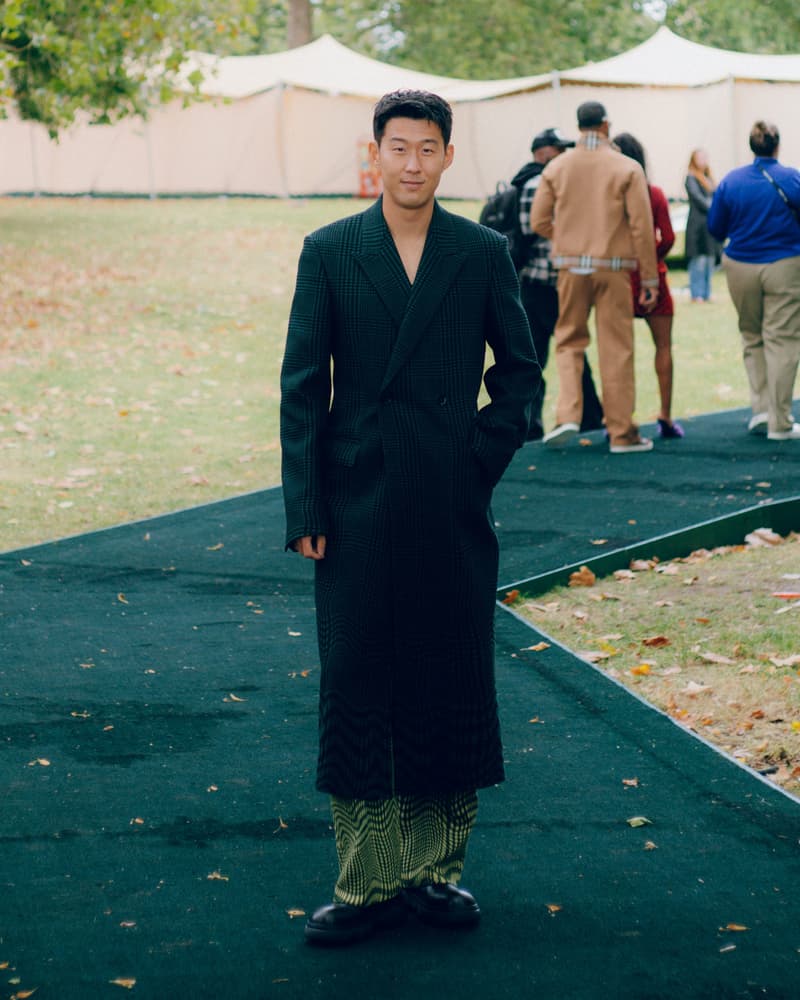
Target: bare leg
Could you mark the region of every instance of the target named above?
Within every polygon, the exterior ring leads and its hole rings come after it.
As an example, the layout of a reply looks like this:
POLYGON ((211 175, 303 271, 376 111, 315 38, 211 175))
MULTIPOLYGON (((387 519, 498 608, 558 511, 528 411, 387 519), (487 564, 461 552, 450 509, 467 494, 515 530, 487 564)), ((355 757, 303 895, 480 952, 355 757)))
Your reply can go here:
POLYGON ((673 317, 657 315, 645 317, 655 345, 655 370, 658 382, 660 401, 660 411, 659 418, 663 420, 668 424, 672 423, 671 412, 673 381, 673 361, 671 347, 671 336, 673 317))

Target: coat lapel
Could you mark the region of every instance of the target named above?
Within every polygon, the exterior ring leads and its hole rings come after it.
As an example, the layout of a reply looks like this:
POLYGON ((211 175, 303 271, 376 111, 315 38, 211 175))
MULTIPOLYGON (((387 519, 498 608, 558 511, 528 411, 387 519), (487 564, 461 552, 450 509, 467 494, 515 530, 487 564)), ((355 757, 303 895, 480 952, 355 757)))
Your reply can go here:
POLYGON ((354 256, 378 294, 390 315, 397 329, 402 325, 408 302, 408 282, 399 257, 394 246, 391 235, 383 218, 381 198, 376 203, 363 213, 361 246, 354 256))
MULTIPOLYGON (((458 245, 450 216, 436 203, 419 269, 401 317, 398 335, 384 378, 382 388, 386 388, 412 353, 443 298, 447 293, 467 253, 467 249, 458 245)), ((393 257, 399 261, 399 256, 395 250, 393 257)))

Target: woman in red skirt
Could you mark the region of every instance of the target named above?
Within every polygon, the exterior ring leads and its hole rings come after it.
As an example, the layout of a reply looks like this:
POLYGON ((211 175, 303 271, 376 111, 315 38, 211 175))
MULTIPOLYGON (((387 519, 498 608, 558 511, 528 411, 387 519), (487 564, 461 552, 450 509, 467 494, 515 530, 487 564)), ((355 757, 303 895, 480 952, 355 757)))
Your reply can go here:
MULTIPOLYGON (((667 199, 662 189, 648 183, 654 225, 658 263, 659 290, 656 305, 648 312, 644 312, 638 303, 640 287, 638 270, 631 273, 634 315, 645 320, 651 332, 655 347, 655 368, 660 396, 659 433, 662 438, 680 438, 684 436, 683 428, 671 418, 672 389, 673 385, 672 332, 674 307, 667 279, 667 268, 665 259, 674 242, 674 232, 671 224, 667 199)), ((646 172, 644 149, 630 133, 621 133, 612 140, 622 153, 637 161, 646 172)))

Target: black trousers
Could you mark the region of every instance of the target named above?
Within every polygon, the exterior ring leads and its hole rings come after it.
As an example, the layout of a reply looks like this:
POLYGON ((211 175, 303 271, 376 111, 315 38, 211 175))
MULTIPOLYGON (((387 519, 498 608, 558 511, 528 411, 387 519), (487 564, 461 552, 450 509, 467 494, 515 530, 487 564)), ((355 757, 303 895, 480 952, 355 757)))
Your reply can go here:
MULTIPOLYGON (((551 341, 559 313, 558 293, 556 287, 542 283, 522 279, 520 283, 521 300, 527 315, 538 360, 543 370, 547 364, 551 341)), ((603 427, 603 408, 595 386, 588 358, 584 357, 584 367, 582 380, 583 398, 583 412, 580 427, 581 432, 603 427)), ((538 440, 544 433, 542 414, 546 385, 543 377, 540 391, 532 402, 528 440, 538 440)))

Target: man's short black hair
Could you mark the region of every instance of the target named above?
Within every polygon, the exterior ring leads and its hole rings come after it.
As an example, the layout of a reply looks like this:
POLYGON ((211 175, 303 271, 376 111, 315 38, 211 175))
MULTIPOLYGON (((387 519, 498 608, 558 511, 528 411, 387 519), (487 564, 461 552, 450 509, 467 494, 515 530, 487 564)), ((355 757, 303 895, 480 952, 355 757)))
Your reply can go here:
POLYGON ((414 90, 398 90, 385 95, 375 105, 373 119, 373 135, 376 143, 380 144, 387 124, 390 119, 400 117, 428 121, 438 126, 441 132, 445 147, 449 145, 452 131, 452 109, 444 99, 430 92, 414 90))
POLYGON ((773 157, 780 142, 780 136, 777 126, 771 123, 759 119, 752 127, 749 138, 750 149, 756 156, 773 157))

